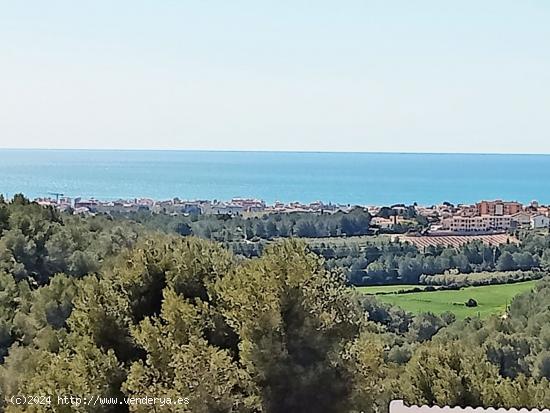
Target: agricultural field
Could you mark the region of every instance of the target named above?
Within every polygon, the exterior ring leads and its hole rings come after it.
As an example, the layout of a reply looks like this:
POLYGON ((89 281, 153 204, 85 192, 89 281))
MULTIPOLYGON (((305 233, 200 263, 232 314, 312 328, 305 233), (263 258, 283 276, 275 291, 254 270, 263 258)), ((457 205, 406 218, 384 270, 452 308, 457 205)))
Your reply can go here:
POLYGON ((396 235, 392 238, 398 239, 404 242, 408 242, 414 245, 419 249, 426 248, 430 246, 436 246, 459 247, 475 241, 480 241, 489 246, 496 246, 511 243, 516 244, 520 243, 518 239, 506 233, 501 234, 469 235, 442 235, 418 236, 396 235))
MULTIPOLYGON (((383 302, 398 306, 411 313, 432 312, 438 314, 449 311, 455 314, 458 319, 463 319, 467 317, 479 317, 484 318, 494 314, 504 314, 507 306, 512 300, 514 296, 532 289, 538 281, 527 281, 518 283, 463 288, 459 290, 452 290, 398 294, 378 295, 377 299, 383 302), (468 308, 463 304, 471 298, 477 301, 478 307, 468 308)), ((386 291, 379 286, 371 287, 361 287, 357 289, 363 293, 375 294, 379 292, 393 292, 402 289, 411 289, 411 285, 399 285, 395 286, 387 286, 386 291)))

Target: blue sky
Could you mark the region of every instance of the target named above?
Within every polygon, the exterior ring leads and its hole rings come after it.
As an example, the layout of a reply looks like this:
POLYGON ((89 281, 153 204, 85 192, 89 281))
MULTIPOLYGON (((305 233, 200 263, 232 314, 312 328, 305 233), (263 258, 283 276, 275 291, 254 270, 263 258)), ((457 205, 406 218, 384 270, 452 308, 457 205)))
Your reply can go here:
POLYGON ((151 148, 348 151, 550 153, 550 4, 547 0, 375 1, 212 1, 97 0, 85 2, 49 0, 0 1, 0 147, 93 148, 151 148))

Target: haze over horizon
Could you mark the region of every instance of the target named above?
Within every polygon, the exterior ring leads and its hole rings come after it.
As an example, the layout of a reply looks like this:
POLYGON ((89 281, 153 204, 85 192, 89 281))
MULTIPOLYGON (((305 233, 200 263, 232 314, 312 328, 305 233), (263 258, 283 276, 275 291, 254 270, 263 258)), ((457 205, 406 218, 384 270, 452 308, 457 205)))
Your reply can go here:
POLYGON ((0 148, 233 150, 270 151, 438 153, 550 153, 550 47, 550 3, 538 1, 521 2, 489 0, 482 3, 471 0, 451 4, 430 0, 415 2, 352 1, 336 5, 330 1, 308 2, 173 2, 134 1, 75 3, 67 0, 15 2, 0 1, 0 36, 5 39, 0 56, 0 148))
POLYGON ((347 154, 373 154, 396 155, 463 155, 512 156, 550 156, 550 153, 512 152, 456 152, 452 151, 444 152, 398 151, 370 151, 320 150, 279 149, 218 149, 214 148, 210 149, 194 148, 169 148, 155 147, 145 148, 115 147, 111 148, 105 147, 98 148, 88 147, 75 148, 77 147, 0 147, 0 151, 81 151, 126 152, 130 152, 134 151, 139 152, 145 152, 149 151, 156 152, 213 152, 228 153, 232 152, 249 153, 292 153, 347 154))

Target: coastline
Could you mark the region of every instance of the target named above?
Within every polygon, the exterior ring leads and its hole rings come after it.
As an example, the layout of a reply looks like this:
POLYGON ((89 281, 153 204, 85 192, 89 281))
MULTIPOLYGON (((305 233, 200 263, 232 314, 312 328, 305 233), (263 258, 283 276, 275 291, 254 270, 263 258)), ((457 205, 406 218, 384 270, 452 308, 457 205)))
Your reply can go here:
POLYGON ((159 200, 172 198, 226 200, 236 197, 262 199, 269 203, 299 201, 307 204, 319 200, 328 203, 370 205, 414 204, 429 205, 447 202, 473 203, 480 199, 509 199, 527 203, 535 199, 550 204, 550 155, 407 154, 387 153, 255 152, 187 151, 61 150, 0 150, 0 193, 10 195, 21 192, 32 198, 45 197, 50 192, 58 192, 74 198, 79 196, 104 200, 130 199, 137 196, 159 200), (528 179, 522 175, 529 171, 528 179))

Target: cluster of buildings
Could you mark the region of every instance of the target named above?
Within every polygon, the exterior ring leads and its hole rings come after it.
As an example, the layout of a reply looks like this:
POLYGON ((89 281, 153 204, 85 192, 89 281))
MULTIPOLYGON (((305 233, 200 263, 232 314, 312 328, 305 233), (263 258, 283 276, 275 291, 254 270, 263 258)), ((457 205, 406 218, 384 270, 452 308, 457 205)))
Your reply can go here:
MULTIPOLYGON (((381 229, 390 230, 400 224, 405 224, 411 220, 411 216, 423 218, 424 225, 430 234, 462 234, 497 233, 522 228, 530 228, 535 229, 550 228, 550 207, 542 205, 535 201, 527 205, 512 201, 493 200, 495 201, 483 201, 470 205, 463 204, 455 205, 448 203, 430 206, 407 205, 396 205, 389 207, 372 206, 366 207, 373 217, 371 223, 381 229)), ((58 197, 54 198, 39 198, 34 201, 44 205, 51 205, 61 210, 70 210, 78 214, 115 213, 136 212, 141 210, 174 215, 181 214, 251 216, 258 214, 304 212, 325 212, 348 211, 355 206, 319 202, 306 203, 294 202, 288 203, 276 202, 269 205, 264 200, 249 198, 234 198, 229 201, 205 200, 181 200, 177 198, 159 201, 147 198, 139 198, 128 200, 102 201, 95 199, 58 197)))
POLYGON ((164 213, 173 215, 182 214, 213 215, 250 216, 258 213, 299 212, 334 212, 340 210, 349 210, 352 206, 346 205, 328 204, 318 201, 310 203, 293 202, 289 203, 276 202, 269 206, 264 200, 249 198, 234 198, 229 201, 205 200, 181 200, 177 198, 159 201, 147 198, 123 199, 112 201, 103 201, 96 199, 57 197, 58 198, 45 197, 34 199, 39 204, 53 206, 61 210, 71 210, 77 214, 116 213, 135 212, 144 210, 159 213, 164 213))
POLYGON ((550 207, 542 205, 535 201, 526 206, 518 202, 510 201, 495 200, 493 201, 481 201, 475 204, 464 204, 454 205, 447 202, 439 205, 426 206, 412 205, 396 205, 389 207, 372 206, 367 208, 372 216, 371 224, 382 230, 391 232, 397 229, 411 228, 409 232, 418 231, 418 224, 423 228, 422 232, 426 235, 467 235, 500 233, 521 228, 541 229, 550 227, 550 207))
POLYGON ((511 201, 494 200, 496 201, 481 201, 473 205, 460 205, 456 207, 451 207, 447 206, 441 213, 441 218, 439 223, 433 225, 431 229, 437 231, 449 231, 455 233, 473 233, 494 232, 511 230, 519 228, 527 228, 538 229, 550 227, 550 222, 549 207, 540 205, 535 200, 526 207, 519 202, 511 201))

